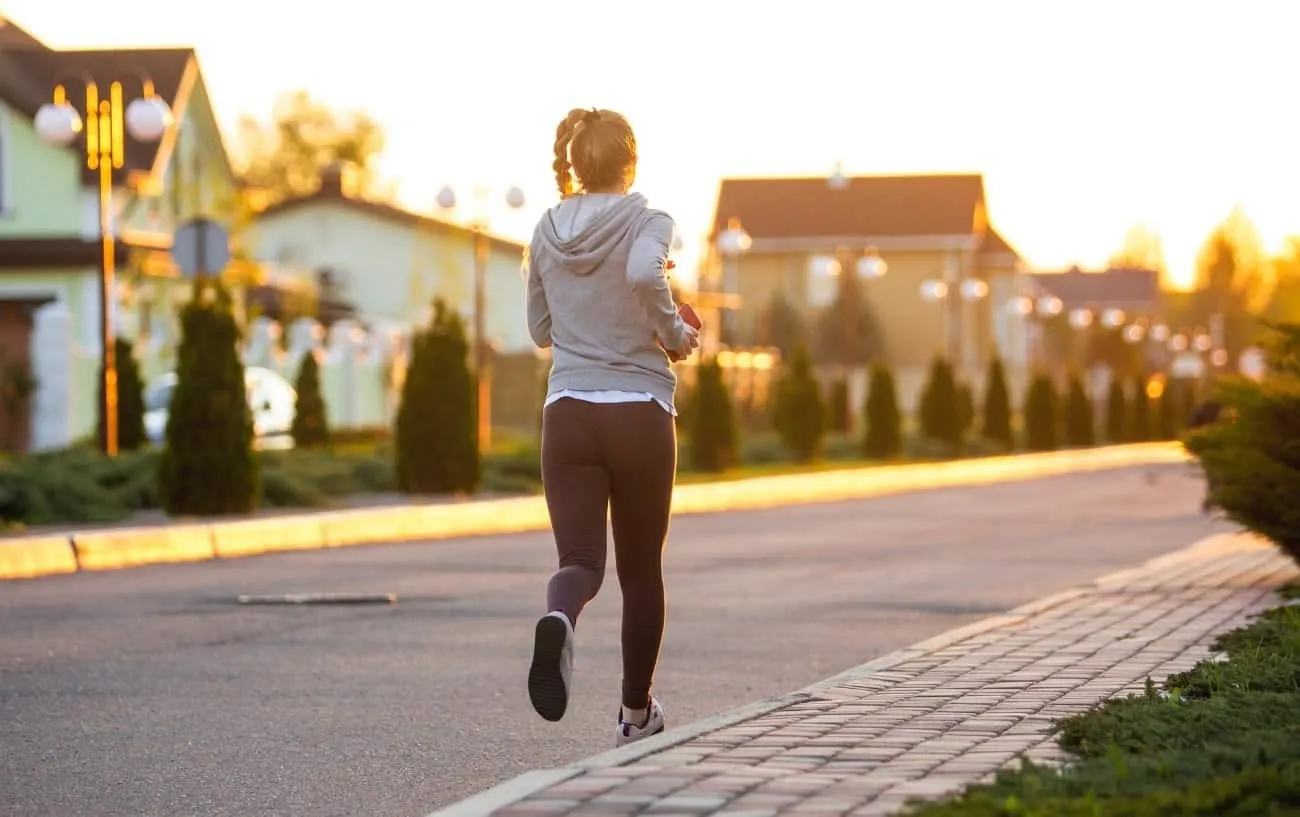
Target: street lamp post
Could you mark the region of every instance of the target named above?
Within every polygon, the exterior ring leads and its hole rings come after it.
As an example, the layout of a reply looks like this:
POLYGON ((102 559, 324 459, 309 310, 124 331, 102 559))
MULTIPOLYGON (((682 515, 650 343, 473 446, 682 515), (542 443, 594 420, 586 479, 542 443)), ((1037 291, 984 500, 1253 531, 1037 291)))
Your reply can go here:
MULTIPOLYGON (((477 409, 478 442, 481 451, 491 446, 491 374, 486 334, 487 286, 486 281, 490 247, 486 209, 489 194, 487 188, 476 188, 475 197, 479 201, 481 213, 466 225, 473 237, 474 272, 473 279, 473 348, 472 357, 478 392, 477 409)), ((525 194, 518 186, 512 186, 505 194, 505 205, 516 211, 525 205, 525 194)), ((446 186, 437 194, 436 202, 444 210, 453 210, 457 204, 457 197, 453 188, 446 186)))
MULTIPOLYGON (((721 289, 724 293, 730 293, 738 289, 739 265, 740 257, 752 247, 752 237, 745 231, 739 219, 734 217, 729 219, 727 229, 717 235, 716 245, 723 258, 723 277, 721 289)), ((712 327, 712 331, 706 330, 702 352, 702 357, 716 356, 720 346, 723 334, 723 311, 720 305, 716 312, 712 313, 709 323, 712 327)), ((714 286, 709 288, 715 292, 720 288, 714 286)))
POLYGON ((123 83, 115 80, 110 83, 107 97, 101 97, 98 82, 86 73, 81 78, 85 91, 84 117, 70 102, 63 82, 55 85, 52 102, 40 106, 34 119, 35 130, 43 141, 58 146, 68 146, 84 131, 84 159, 89 170, 98 172, 98 203, 100 251, 99 294, 102 372, 100 411, 104 426, 103 451, 110 458, 118 453, 118 382, 112 307, 115 294, 115 246, 112 207, 113 173, 124 166, 126 134, 141 142, 156 142, 173 123, 173 114, 166 102, 156 95, 152 79, 140 72, 141 95, 125 104, 123 83))

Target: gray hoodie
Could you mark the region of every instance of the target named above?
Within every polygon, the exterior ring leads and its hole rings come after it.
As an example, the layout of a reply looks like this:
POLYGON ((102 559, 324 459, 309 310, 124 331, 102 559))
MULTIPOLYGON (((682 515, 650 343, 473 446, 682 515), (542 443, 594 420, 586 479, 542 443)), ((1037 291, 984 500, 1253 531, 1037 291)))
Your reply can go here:
POLYGON ((671 407, 677 381, 664 348, 688 351, 688 331, 671 296, 664 267, 676 228, 668 214, 649 208, 643 195, 598 194, 569 197, 547 211, 538 223, 525 258, 527 285, 527 319, 531 338, 540 348, 552 347, 552 365, 548 389, 551 394, 568 389, 582 391, 620 390, 648 393, 671 407))

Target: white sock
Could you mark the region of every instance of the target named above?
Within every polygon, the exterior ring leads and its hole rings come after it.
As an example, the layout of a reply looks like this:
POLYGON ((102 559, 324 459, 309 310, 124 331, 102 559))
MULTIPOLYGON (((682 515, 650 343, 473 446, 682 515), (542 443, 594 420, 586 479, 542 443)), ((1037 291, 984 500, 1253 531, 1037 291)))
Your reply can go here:
POLYGON ((639 728, 644 726, 648 722, 649 708, 632 709, 627 707, 623 707, 624 721, 633 724, 639 728))

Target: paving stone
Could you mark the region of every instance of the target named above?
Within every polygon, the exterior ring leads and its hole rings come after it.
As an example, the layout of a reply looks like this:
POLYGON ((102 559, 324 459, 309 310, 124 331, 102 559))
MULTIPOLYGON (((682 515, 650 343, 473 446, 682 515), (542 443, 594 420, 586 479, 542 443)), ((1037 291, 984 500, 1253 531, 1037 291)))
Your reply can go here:
POLYGON ((1054 719, 1084 711, 1111 697, 1143 693, 1147 677, 1157 682, 1208 657, 1213 635, 1240 625, 1253 614, 1277 603, 1271 589, 1297 576, 1294 565, 1270 549, 1221 552, 1129 572, 1022 619, 913 657, 892 667, 847 680, 812 699, 704 735, 617 768, 589 771, 496 811, 505 817, 541 817, 545 815, 691 817, 874 816, 895 814, 911 797, 938 798, 991 779, 996 770, 1026 758, 1040 764, 1070 762, 1050 732, 1054 719))

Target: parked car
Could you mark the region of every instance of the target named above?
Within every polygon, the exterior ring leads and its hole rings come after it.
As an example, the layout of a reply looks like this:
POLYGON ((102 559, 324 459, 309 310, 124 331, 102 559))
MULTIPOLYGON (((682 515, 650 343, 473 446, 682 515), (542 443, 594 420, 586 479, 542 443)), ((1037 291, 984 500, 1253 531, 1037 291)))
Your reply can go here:
MULTIPOLYGON (((261 448, 289 448, 293 445, 290 433, 296 407, 296 391, 286 379, 274 371, 260 367, 246 367, 245 372, 245 388, 254 426, 255 446, 261 448)), ((164 439, 172 396, 177 382, 176 372, 167 372, 157 378, 146 388, 144 398, 145 409, 144 422, 147 439, 160 444, 164 439)))

